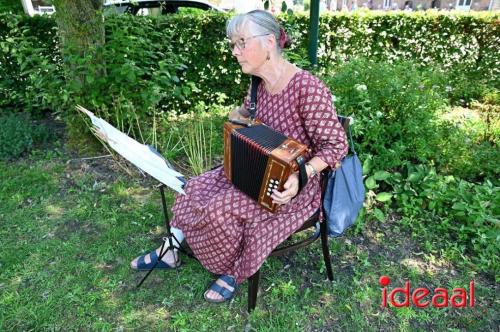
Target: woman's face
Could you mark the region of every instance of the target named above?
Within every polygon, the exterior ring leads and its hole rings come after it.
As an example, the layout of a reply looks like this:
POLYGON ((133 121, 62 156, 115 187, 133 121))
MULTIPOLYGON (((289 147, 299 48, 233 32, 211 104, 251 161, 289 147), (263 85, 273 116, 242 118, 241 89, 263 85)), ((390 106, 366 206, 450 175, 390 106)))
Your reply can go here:
POLYGON ((268 52, 258 38, 264 37, 270 35, 255 35, 247 28, 243 28, 240 32, 233 35, 231 39, 231 44, 232 53, 236 58, 241 67, 243 73, 248 74, 253 74, 257 73, 259 69, 266 61, 268 52))

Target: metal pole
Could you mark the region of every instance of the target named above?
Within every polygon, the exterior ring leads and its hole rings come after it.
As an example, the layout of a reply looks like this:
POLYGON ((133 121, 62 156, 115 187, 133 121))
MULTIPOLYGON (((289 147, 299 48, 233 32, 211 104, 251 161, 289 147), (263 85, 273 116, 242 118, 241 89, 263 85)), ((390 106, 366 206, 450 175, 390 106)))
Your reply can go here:
POLYGON ((23 8, 26 14, 27 14, 30 16, 34 16, 35 12, 33 5, 31 0, 21 0, 23 8))
POLYGON ((318 46, 319 24, 319 14, 320 0, 311 0, 310 7, 310 18, 309 41, 309 57, 310 61, 313 66, 317 65, 317 52, 318 46))

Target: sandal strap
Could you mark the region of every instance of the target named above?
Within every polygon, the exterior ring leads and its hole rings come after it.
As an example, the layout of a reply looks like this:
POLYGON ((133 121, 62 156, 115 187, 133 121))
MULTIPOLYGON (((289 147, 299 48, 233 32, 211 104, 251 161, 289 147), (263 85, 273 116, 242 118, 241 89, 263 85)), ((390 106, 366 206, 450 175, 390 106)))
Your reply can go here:
POLYGON ((137 266, 142 266, 146 264, 145 261, 145 256, 147 255, 143 255, 141 256, 140 256, 137 262, 137 266))
POLYGON ((230 286, 236 288, 236 282, 235 278, 232 277, 228 275, 222 275, 218 278, 221 280, 225 282, 230 286))
POLYGON ((210 290, 214 291, 224 298, 226 300, 227 300, 231 299, 234 293, 235 289, 232 291, 215 283, 214 282, 210 288, 210 290))
POLYGON ((158 256, 155 249, 154 251, 153 249, 153 251, 149 253, 151 261, 152 264, 156 263, 157 259, 158 261, 158 256))

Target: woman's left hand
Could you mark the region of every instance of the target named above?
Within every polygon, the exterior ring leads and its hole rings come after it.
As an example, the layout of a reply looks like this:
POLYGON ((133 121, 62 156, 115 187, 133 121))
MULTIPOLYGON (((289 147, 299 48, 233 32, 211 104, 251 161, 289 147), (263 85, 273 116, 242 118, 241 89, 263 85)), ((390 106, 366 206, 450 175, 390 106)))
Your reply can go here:
POLYGON ((287 204, 290 200, 296 196, 299 190, 299 179, 297 173, 292 173, 284 184, 284 191, 280 192, 275 189, 271 197, 274 203, 281 205, 287 204))

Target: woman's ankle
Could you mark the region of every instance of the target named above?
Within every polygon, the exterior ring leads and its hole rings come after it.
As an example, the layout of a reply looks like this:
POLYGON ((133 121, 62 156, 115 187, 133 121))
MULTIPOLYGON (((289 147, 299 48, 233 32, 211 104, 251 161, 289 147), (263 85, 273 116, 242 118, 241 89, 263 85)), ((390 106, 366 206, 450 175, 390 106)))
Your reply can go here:
MULTIPOLYGON (((170 265, 176 265, 179 263, 179 259, 177 250, 173 249, 175 250, 168 250, 164 255, 162 258, 162 262, 163 261, 170 265)), ((160 252, 161 248, 161 247, 157 249, 157 254, 159 257, 162 253, 160 252)), ((166 250, 164 247, 164 251, 166 250)))

